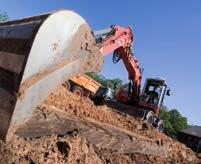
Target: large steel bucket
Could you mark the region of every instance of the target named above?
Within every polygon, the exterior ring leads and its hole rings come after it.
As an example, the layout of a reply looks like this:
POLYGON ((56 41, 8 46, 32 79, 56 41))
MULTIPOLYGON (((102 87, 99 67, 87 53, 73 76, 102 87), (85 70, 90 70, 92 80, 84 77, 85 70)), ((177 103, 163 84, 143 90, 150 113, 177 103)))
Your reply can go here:
POLYGON ((34 109, 59 85, 72 76, 88 72, 100 72, 103 61, 101 53, 96 45, 90 28, 84 19, 73 11, 66 10, 62 10, 56 12, 14 21, 5 22, 0 24, 0 138, 5 140, 10 138, 18 127, 24 123, 31 115, 34 109))

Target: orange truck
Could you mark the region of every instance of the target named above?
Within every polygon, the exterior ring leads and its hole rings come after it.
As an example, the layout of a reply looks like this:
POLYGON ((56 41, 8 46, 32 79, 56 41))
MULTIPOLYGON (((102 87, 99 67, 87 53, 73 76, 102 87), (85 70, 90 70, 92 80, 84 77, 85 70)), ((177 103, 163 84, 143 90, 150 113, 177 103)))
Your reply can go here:
POLYGON ((94 80, 90 77, 85 74, 81 74, 83 75, 75 76, 71 78, 63 84, 67 89, 68 90, 79 96, 85 96, 90 97, 95 94, 96 94, 96 92, 99 88, 101 85, 101 84, 94 80))

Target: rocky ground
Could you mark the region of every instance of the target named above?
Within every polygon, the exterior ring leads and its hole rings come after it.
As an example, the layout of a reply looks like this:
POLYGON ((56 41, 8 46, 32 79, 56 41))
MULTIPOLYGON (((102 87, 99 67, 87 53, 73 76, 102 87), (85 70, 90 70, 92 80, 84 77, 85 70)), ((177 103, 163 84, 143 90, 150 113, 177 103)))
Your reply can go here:
POLYGON ((164 134, 159 133, 154 129, 150 127, 143 127, 140 121, 124 113, 118 112, 104 105, 102 106, 95 106, 88 98, 80 98, 68 92, 62 87, 60 87, 45 100, 38 108, 31 119, 22 127, 17 132, 13 139, 7 143, 0 141, 0 163, 116 163, 198 163, 198 160, 195 154, 189 149, 182 144, 168 137, 164 134))

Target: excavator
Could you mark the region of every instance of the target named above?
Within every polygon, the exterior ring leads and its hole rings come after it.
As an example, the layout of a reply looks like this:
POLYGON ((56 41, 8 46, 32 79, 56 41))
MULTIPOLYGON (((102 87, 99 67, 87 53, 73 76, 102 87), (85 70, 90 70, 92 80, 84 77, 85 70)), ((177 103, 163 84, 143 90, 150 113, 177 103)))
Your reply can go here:
MULTIPOLYGON (((13 136, 17 129, 22 126, 25 122, 31 118, 33 112, 40 103, 47 98, 49 94, 55 90, 55 88, 62 84, 70 78, 88 72, 98 72, 102 69, 104 55, 114 51, 114 55, 113 59, 115 62, 122 59, 129 73, 129 78, 132 82, 132 85, 130 94, 137 104, 141 102, 140 90, 141 76, 139 65, 137 61, 131 52, 131 48, 133 37, 131 28, 122 28, 119 26, 114 26, 106 30, 103 36, 103 31, 93 33, 90 27, 84 19, 78 14, 69 10, 59 10, 59 11, 11 21, 0 23, 0 116, 1 120, 0 127, 0 138, 8 142, 13 136)), ((164 93, 167 86, 163 83, 162 87, 164 93)), ((152 84, 150 81, 146 84, 152 84)))
MULTIPOLYGON (((121 106, 121 104, 127 104, 131 106, 135 106, 144 112, 142 119, 143 121, 156 127, 158 131, 162 132, 164 129, 164 124, 162 120, 160 120, 159 115, 161 106, 162 106, 165 95, 170 95, 170 89, 168 88, 165 80, 161 78, 147 78, 144 85, 142 92, 141 91, 141 86, 142 72, 138 61, 134 55, 132 51, 133 36, 132 27, 122 27, 118 25, 113 25, 107 29, 96 31, 94 32, 94 36, 97 44, 103 56, 113 53, 113 63, 117 63, 118 61, 122 60, 126 69, 128 73, 129 84, 123 86, 117 91, 115 96, 117 101, 115 105, 119 102, 122 103, 117 106, 121 106)), ((95 102, 103 99, 106 94, 104 91, 98 90, 95 98, 95 102)), ((127 108, 130 106, 123 106, 123 108, 127 108)), ((103 90, 108 91, 104 87, 103 90)))

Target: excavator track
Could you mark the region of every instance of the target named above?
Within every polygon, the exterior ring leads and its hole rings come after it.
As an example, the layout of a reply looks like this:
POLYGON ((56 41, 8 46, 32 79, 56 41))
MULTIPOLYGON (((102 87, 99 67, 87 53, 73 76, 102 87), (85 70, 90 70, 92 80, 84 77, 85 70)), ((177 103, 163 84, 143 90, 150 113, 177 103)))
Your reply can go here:
POLYGON ((109 107, 117 111, 118 112, 127 114, 134 117, 139 120, 143 120, 142 119, 144 115, 144 114, 148 111, 142 108, 137 107, 129 105, 123 104, 113 100, 108 100, 104 102, 106 103, 105 104, 109 107))

